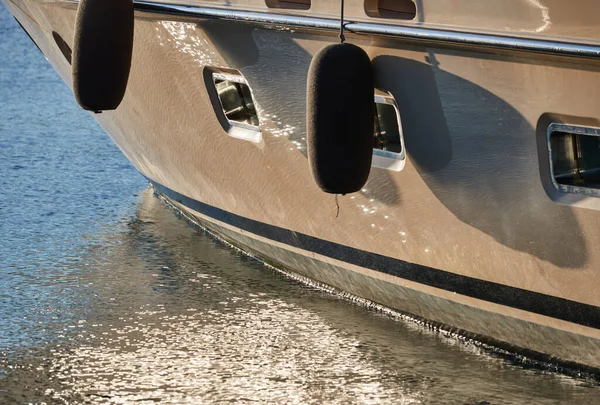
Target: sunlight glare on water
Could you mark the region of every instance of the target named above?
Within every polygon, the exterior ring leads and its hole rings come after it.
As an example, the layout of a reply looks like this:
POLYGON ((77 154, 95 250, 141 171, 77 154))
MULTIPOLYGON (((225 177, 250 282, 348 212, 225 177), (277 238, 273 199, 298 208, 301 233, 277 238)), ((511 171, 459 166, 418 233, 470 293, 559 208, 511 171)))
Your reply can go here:
POLYGON ((348 302, 285 277, 192 225, 159 200, 89 115, 78 108, 68 89, 2 6, 0 11, 0 234, 0 403, 205 403, 220 402, 295 403, 496 404, 595 404, 600 396, 598 382, 523 367, 459 339, 444 337, 423 328, 348 302))

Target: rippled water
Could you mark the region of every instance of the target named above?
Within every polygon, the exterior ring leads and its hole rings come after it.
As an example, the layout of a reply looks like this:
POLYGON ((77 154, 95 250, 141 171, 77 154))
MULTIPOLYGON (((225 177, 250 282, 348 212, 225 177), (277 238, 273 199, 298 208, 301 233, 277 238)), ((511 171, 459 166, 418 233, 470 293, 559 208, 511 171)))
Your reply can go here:
POLYGON ((134 170, 88 114, 78 109, 70 92, 4 9, 0 7, 0 306, 0 403, 205 403, 210 402, 464 404, 554 403, 591 404, 600 402, 598 381, 573 378, 513 364, 500 356, 457 339, 441 336, 420 326, 363 308, 285 277, 190 225, 151 193, 141 175, 134 170))

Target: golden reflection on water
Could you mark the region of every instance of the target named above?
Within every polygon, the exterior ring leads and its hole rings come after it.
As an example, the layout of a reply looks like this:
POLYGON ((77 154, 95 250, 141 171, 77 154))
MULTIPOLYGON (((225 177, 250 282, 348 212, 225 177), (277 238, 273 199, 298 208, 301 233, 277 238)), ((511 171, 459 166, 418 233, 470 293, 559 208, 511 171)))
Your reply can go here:
POLYGON ((76 392, 121 402, 142 401, 157 398, 169 402, 195 402, 200 398, 213 401, 259 400, 265 402, 309 403, 316 398, 333 402, 341 396, 362 403, 374 402, 395 396, 399 403, 418 403, 418 393, 413 394, 385 383, 381 370, 363 359, 358 340, 342 335, 314 313, 279 300, 258 295, 243 297, 226 297, 210 310, 189 308, 182 314, 171 314, 164 306, 146 307, 96 339, 93 345, 76 347, 68 356, 59 356, 52 365, 57 372, 57 377, 72 382, 72 387, 59 395, 69 397, 76 392))
POLYGON ((67 285, 72 314, 62 321, 49 319, 39 322, 47 333, 46 343, 40 347, 15 348, 4 357, 0 356, 0 396, 21 402, 46 403, 210 403, 219 402, 300 403, 386 403, 413 404, 438 403, 525 403, 534 398, 537 403, 555 403, 562 400, 593 403, 599 391, 594 382, 576 380, 550 373, 523 369, 467 343, 442 337, 423 328, 384 316, 290 280, 200 231, 176 215, 148 190, 140 198, 137 214, 112 229, 105 229, 81 256, 87 264, 60 281, 67 285))

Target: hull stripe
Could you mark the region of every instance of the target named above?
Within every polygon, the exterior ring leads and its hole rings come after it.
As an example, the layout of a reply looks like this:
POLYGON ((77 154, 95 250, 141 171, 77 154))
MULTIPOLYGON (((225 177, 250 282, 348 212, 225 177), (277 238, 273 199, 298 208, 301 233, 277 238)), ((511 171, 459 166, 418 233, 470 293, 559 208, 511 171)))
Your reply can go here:
POLYGON ((240 229, 274 241, 368 269, 388 274, 403 279, 478 299, 554 318, 593 328, 600 329, 600 307, 586 304, 562 298, 457 274, 446 271, 412 263, 343 245, 240 216, 182 195, 154 181, 148 180, 158 191, 172 200, 206 216, 240 229))

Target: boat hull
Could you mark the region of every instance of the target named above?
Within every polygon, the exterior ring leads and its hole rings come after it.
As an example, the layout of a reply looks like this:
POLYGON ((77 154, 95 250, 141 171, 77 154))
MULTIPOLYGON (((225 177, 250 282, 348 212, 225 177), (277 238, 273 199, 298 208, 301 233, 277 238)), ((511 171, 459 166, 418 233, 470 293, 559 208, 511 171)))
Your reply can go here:
MULTIPOLYGON (((600 64, 597 59, 453 43, 416 41, 372 34, 347 35, 348 40, 367 50, 375 68, 376 86, 394 96, 400 112, 407 155, 402 171, 374 168, 363 191, 339 198, 339 216, 333 196, 322 193, 312 179, 306 155, 305 126, 306 75, 313 53, 337 39, 334 31, 156 12, 137 12, 133 61, 127 92, 119 109, 94 116, 129 159, 166 197, 226 239, 283 268, 372 301, 495 344, 524 349, 543 358, 600 369, 600 251, 593 247, 600 242, 600 198, 564 194, 555 188, 548 173, 546 142, 548 122, 600 127, 600 64), (235 69, 243 74, 255 96, 261 121, 259 142, 249 142, 229 135, 218 119, 205 69, 235 69)), ((5 1, 7 5, 65 81, 70 84, 69 54, 76 10, 71 2, 5 1)))

